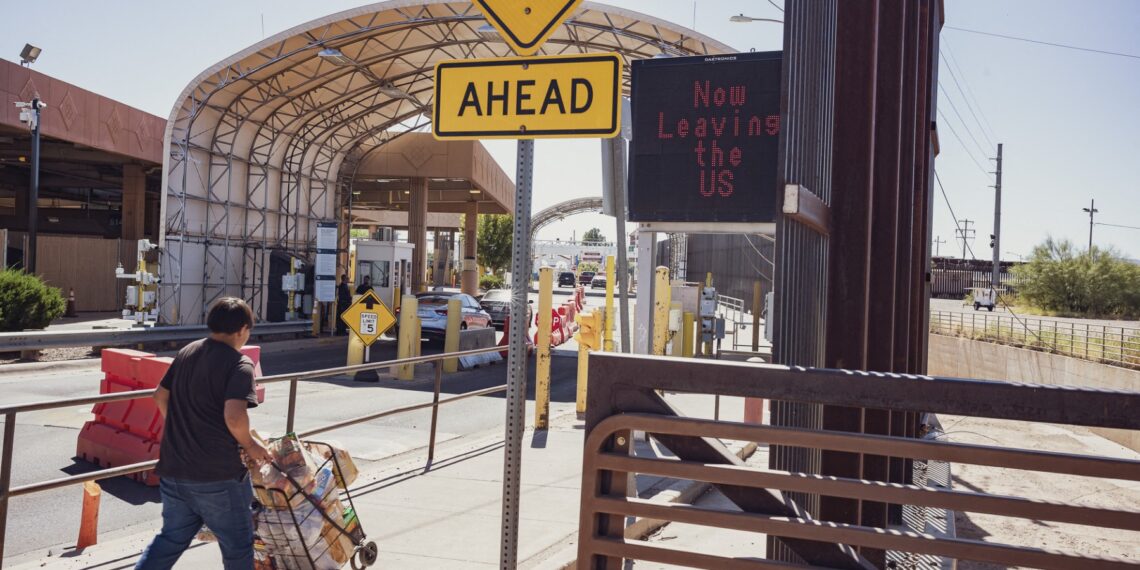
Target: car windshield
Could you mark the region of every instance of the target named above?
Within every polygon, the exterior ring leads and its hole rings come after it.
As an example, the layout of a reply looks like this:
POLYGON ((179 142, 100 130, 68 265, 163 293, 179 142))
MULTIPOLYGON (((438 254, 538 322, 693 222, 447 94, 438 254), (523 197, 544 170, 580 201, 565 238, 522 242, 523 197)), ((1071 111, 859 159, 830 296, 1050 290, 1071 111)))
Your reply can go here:
POLYGON ((509 302, 510 298, 510 292, 505 290, 492 290, 483 297, 483 301, 500 302, 509 302))

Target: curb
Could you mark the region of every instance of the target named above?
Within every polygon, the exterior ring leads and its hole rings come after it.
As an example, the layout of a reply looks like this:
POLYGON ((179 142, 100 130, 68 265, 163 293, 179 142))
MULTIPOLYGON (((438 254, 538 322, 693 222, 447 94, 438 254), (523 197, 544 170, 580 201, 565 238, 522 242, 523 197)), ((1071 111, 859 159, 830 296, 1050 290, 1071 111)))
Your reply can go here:
MULTIPOLYGON (((571 570, 577 567, 577 545, 578 533, 574 533, 568 540, 570 544, 530 567, 545 570, 571 570)), ((633 523, 626 527, 624 537, 628 540, 642 540, 668 525, 670 521, 664 521, 655 519, 637 518, 633 523)), ((703 495, 712 488, 712 484, 705 482, 690 482, 672 497, 658 502, 677 504, 690 504, 703 495)), ((758 448, 758 444, 754 442, 749 442, 736 452, 737 457, 743 460, 750 458, 758 448)), ((660 496, 674 493, 673 489, 666 489, 649 499, 656 502, 660 496)))
MULTIPOLYGON (((102 363, 99 357, 77 359, 41 362, 18 362, 0 365, 0 378, 9 373, 16 374, 23 372, 45 372, 60 371, 84 368, 98 369, 102 363)), ((271 341, 260 345, 264 354, 274 354, 312 345, 323 346, 333 345, 344 341, 339 337, 321 337, 315 338, 292 339, 277 341, 271 341)), ((160 356, 172 356, 178 352, 174 350, 154 352, 160 356)))

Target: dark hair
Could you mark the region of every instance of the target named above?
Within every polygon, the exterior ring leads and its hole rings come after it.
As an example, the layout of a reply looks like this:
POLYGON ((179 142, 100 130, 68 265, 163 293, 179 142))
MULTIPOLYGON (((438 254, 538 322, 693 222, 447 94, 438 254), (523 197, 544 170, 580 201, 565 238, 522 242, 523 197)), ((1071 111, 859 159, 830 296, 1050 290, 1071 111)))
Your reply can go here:
POLYGON ((253 315, 251 309, 244 300, 233 297, 224 297, 215 302, 210 308, 207 317, 207 326, 212 333, 231 334, 239 332, 244 326, 253 327, 253 315))

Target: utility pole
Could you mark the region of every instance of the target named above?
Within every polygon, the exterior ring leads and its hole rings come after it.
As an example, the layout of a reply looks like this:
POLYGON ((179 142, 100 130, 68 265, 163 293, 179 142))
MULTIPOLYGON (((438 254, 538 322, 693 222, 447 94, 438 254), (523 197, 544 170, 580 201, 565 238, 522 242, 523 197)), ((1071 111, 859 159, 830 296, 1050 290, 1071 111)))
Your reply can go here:
POLYGON ((997 146, 995 189, 994 231, 991 243, 993 264, 991 286, 993 288, 997 288, 1000 283, 1000 250, 1001 214, 1001 191, 1002 169, 1002 160, 1003 144, 999 142, 997 146))
POLYGON ((36 270, 36 257, 38 226, 38 203, 40 168, 40 129, 41 109, 47 106, 36 95, 30 103, 17 102, 16 106, 20 111, 20 120, 28 124, 32 135, 31 162, 31 172, 28 205, 28 229, 27 250, 24 254, 24 269, 26 273, 33 274, 36 270))
POLYGON ((947 242, 946 240, 942 240, 940 236, 937 236, 935 240, 932 240, 936 250, 935 255, 936 257, 940 256, 940 245, 947 242))
POLYGON ((974 220, 965 219, 961 220, 958 220, 960 227, 956 229, 956 237, 961 238, 962 240, 962 259, 966 260, 967 244, 967 240, 972 240, 976 233, 976 231, 969 228, 970 224, 974 224, 974 220))
POLYGON ((1093 237, 1094 215, 1099 212, 1095 207, 1095 199, 1092 199, 1088 208, 1082 208, 1082 211, 1089 213, 1089 227, 1088 256, 1092 254, 1093 237))

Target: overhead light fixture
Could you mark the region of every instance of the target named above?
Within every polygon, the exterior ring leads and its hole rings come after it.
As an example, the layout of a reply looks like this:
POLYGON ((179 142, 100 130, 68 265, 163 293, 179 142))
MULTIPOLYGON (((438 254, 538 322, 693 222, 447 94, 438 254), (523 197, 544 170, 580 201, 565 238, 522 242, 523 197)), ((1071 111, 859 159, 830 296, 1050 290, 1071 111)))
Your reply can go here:
POLYGON ((744 23, 760 21, 760 22, 783 23, 783 21, 769 18, 759 18, 746 16, 742 14, 730 16, 729 22, 744 23))
POLYGON ((488 23, 486 23, 476 29, 476 33, 484 40, 491 41, 500 39, 499 33, 493 26, 488 23))
POLYGON ((57 217, 48 217, 47 220, 51 223, 59 223, 60 221, 61 220, 57 217))
POLYGON ((352 59, 343 54, 340 50, 333 48, 327 48, 322 50, 317 54, 320 58, 334 65, 342 66, 353 65, 356 64, 352 59))
POLYGON ((474 194, 480 194, 481 192, 481 190, 477 189, 471 189, 470 188, 469 193, 474 194))
POLYGON ((379 91, 384 94, 395 99, 409 99, 414 100, 410 94, 404 90, 394 85, 395 84, 388 80, 381 80, 378 86, 379 91))
POLYGON ((43 49, 26 43, 20 54, 21 61, 21 65, 27 66, 35 62, 41 53, 43 49))

